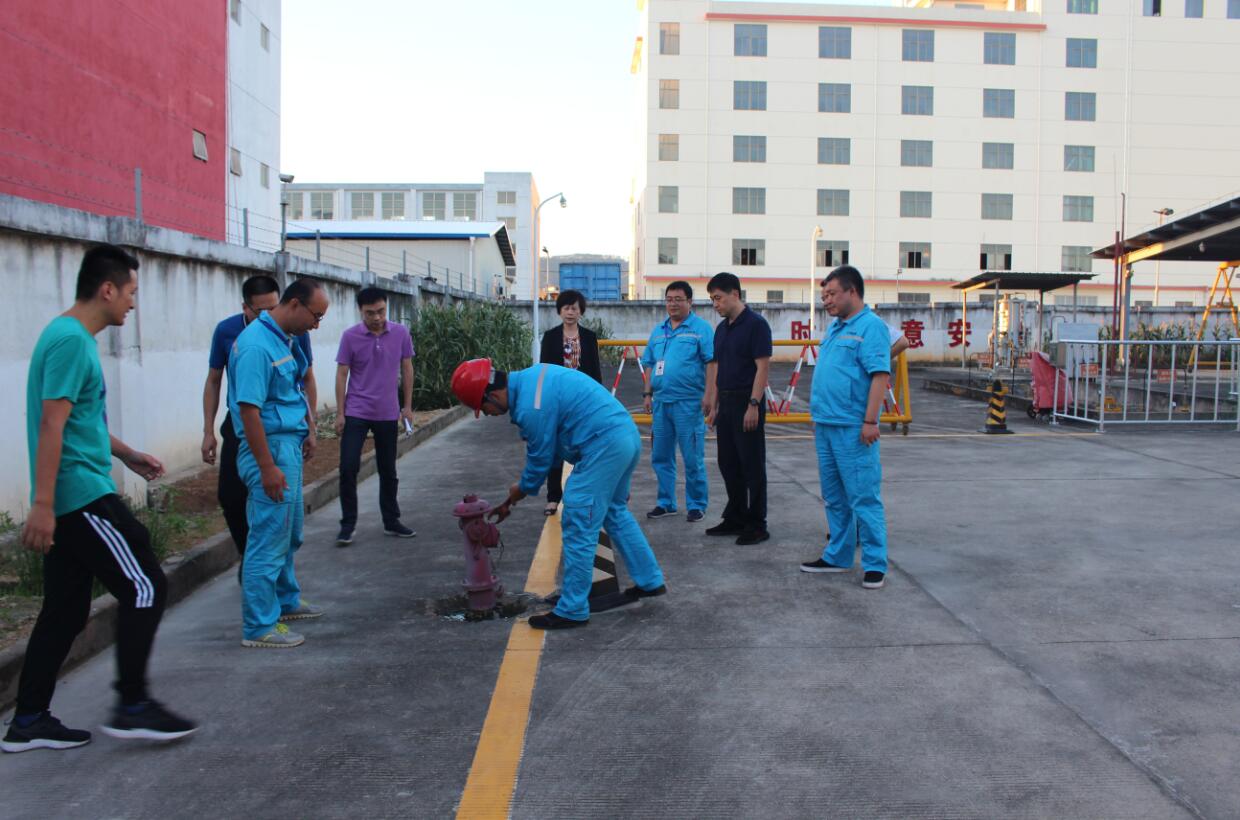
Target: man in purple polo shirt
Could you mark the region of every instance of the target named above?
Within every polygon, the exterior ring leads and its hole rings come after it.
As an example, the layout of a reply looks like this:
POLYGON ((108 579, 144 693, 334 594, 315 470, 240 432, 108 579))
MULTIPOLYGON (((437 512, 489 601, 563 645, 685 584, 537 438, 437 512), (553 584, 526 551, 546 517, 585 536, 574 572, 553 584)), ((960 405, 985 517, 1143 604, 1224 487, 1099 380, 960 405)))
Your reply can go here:
POLYGON ((386 535, 411 539, 416 533, 401 523, 397 495, 396 451, 399 428, 403 423, 412 429, 413 348, 409 330, 402 325, 387 321, 386 294, 378 288, 366 287, 357 294, 357 303, 363 321, 343 332, 338 351, 336 383, 337 415, 335 429, 340 439, 340 500, 342 513, 337 545, 343 547, 352 543, 357 522, 357 477, 363 445, 368 433, 373 434, 380 485, 380 508, 386 535))

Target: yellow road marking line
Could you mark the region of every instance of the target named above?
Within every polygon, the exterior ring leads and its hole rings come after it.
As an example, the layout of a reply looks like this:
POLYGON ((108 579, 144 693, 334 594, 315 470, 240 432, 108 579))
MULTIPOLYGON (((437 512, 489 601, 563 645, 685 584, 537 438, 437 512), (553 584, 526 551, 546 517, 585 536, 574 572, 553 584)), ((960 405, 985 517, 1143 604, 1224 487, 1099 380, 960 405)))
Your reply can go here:
MULTIPOLYGON (((456 814, 457 820, 488 820, 508 817, 523 751, 533 691, 539 667, 545 634, 520 621, 513 624, 488 711, 456 814)), ((525 584, 526 593, 545 596, 553 592, 562 548, 559 513, 545 522, 525 584)), ((565 465, 564 479, 571 473, 571 465, 565 465)))

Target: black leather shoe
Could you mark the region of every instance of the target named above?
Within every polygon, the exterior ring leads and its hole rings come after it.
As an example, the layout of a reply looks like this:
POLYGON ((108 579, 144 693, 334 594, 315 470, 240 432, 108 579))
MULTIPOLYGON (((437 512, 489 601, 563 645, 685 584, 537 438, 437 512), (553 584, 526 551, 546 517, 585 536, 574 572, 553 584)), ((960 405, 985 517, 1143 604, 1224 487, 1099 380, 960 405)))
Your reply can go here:
POLYGON ((747 530, 737 538, 735 543, 738 545, 754 545, 769 540, 770 536, 769 532, 765 530, 747 530))
POLYGON ((740 535, 745 532, 743 526, 724 521, 713 527, 706 529, 705 533, 710 536, 729 536, 740 535))
POLYGON ((536 629, 551 630, 564 629, 587 626, 589 622, 588 619, 584 620, 580 620, 567 619, 552 612, 547 614, 531 616, 528 620, 529 626, 536 629))
POLYGON ((623 595, 628 598, 635 600, 643 598, 657 597, 667 593, 666 585, 661 585, 654 589, 650 590, 644 590, 637 586, 633 585, 623 591, 623 595))

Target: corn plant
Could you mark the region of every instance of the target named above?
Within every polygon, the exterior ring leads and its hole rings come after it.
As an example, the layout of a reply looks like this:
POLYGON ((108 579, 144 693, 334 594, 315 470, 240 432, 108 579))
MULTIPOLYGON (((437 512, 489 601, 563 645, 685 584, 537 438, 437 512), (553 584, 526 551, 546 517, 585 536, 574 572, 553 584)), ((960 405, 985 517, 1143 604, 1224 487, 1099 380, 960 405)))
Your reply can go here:
POLYGON ((453 306, 431 304, 423 306, 410 325, 410 329, 416 353, 416 373, 413 399, 415 408, 421 410, 446 408, 456 403, 450 388, 451 376, 457 365, 468 359, 484 357, 491 358, 497 370, 513 370, 531 366, 530 351, 533 335, 530 326, 508 307, 498 303, 478 301, 453 306))

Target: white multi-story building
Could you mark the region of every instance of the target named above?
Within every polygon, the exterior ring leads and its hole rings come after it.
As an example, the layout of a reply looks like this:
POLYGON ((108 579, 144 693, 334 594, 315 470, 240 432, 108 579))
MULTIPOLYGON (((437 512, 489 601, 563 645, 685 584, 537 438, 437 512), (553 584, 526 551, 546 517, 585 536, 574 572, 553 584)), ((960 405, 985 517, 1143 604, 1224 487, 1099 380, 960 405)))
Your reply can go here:
MULTIPOLYGON (((361 221, 475 222, 504 224, 514 263, 505 273, 508 286, 505 295, 518 299, 529 299, 531 294, 532 246, 535 212, 538 202, 538 191, 532 175, 526 172, 485 172, 482 183, 419 184, 415 183, 293 183, 283 186, 288 198, 287 217, 291 231, 321 228, 323 223, 340 223, 347 230, 347 223, 361 221)), ((458 263, 435 258, 434 265, 458 263)))
MULTIPOLYGON (((984 270, 1095 271, 1098 284, 1081 287, 1086 301, 1110 302, 1111 263, 1091 259, 1090 252, 1115 240, 1125 193, 1127 233, 1157 223, 1164 208, 1183 214, 1240 189, 1240 108, 1232 101, 1240 80, 1240 0, 913 0, 904 8, 682 0, 647 0, 632 68, 643 88, 637 122, 644 144, 635 180, 633 270, 637 297, 654 297, 672 278, 699 281, 727 269, 742 277, 750 301, 807 301, 811 279, 846 261, 860 268, 870 283, 871 302, 909 298, 954 300, 944 286, 984 270)), ((1162 263, 1159 304, 1201 303, 1214 269, 1209 264, 1162 263)), ((1154 262, 1136 268, 1134 299, 1153 301, 1154 262)))
POLYGON ((227 238, 229 242, 270 250, 279 248, 280 199, 281 0, 228 0, 227 73, 227 113, 228 151, 226 176, 227 238))

